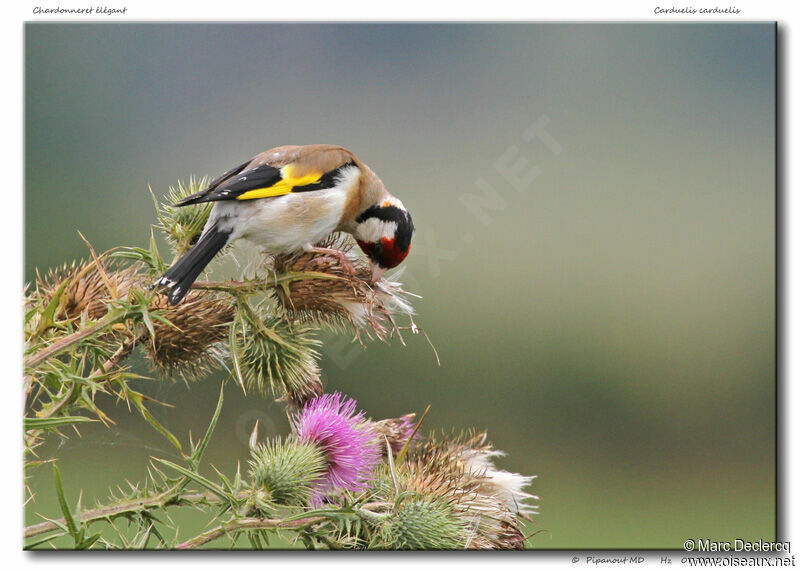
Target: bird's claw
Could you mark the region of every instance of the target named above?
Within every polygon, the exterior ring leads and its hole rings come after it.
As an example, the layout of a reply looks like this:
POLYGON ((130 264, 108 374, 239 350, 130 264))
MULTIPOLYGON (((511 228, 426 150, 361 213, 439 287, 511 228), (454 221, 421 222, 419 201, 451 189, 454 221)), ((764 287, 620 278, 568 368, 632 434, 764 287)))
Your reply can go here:
POLYGON ((336 258, 343 269, 352 276, 356 276, 356 269, 343 251, 337 249, 320 247, 314 247, 310 250, 313 252, 332 256, 336 258))

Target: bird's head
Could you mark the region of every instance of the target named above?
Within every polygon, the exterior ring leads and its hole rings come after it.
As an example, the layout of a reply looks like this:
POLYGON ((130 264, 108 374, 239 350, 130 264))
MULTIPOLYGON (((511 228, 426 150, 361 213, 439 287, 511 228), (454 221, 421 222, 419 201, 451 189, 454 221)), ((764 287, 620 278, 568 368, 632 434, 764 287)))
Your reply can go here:
POLYGON ((353 235, 360 247, 370 259, 373 265, 373 281, 379 280, 385 270, 395 267, 401 263, 409 253, 414 226, 410 215, 403 205, 398 199, 391 197, 371 206, 358 215, 353 235))

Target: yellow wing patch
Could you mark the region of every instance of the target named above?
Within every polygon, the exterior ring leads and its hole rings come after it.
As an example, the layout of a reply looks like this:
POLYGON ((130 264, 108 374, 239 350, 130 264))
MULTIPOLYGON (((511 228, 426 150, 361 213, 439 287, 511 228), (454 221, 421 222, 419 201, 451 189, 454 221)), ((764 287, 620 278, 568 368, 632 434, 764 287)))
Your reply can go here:
POLYGON ((315 172, 311 172, 299 177, 293 176, 293 165, 289 164, 281 168, 281 180, 268 187, 250 190, 236 197, 237 200, 246 200, 286 195, 292 192, 293 188, 319 182, 323 173, 315 172))

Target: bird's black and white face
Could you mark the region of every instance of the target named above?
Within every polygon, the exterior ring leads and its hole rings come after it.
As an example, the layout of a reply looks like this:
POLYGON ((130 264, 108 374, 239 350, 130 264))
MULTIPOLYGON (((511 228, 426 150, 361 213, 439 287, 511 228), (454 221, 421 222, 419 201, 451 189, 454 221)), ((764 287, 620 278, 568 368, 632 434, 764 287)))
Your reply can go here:
POLYGON ((373 280, 378 280, 386 269, 394 268, 402 262, 409 253, 414 226, 410 215, 399 200, 392 198, 371 206, 360 214, 356 219, 356 227, 353 234, 360 247, 373 263, 373 280))

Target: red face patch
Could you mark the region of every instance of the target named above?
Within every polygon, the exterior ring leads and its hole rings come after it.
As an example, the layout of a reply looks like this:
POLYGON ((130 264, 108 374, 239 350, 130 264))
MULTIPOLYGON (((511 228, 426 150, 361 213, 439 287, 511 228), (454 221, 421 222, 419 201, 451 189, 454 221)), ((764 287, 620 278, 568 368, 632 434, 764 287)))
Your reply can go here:
POLYGON ((381 246, 382 246, 379 264, 385 268, 393 268, 400 264, 406 257, 410 251, 410 247, 404 251, 398 248, 395 243, 395 239, 383 237, 381 240, 381 246))
POLYGON ((370 259, 381 267, 386 269, 393 268, 400 264, 407 256, 411 247, 404 251, 397 246, 394 238, 381 237, 380 244, 357 240, 358 245, 370 259))

